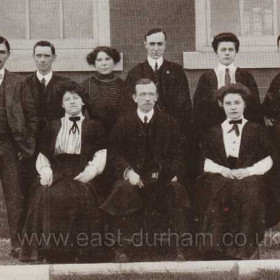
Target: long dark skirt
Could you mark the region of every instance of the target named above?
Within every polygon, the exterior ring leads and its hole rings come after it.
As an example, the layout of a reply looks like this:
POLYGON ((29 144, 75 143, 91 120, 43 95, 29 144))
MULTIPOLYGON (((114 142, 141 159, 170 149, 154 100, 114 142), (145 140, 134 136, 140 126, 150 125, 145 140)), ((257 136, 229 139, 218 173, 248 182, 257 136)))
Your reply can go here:
POLYGON ((240 180, 228 179, 218 174, 205 173, 198 179, 196 197, 196 212, 198 217, 199 227, 199 231, 202 235, 197 240, 201 251, 209 257, 214 259, 219 257, 226 258, 247 259, 252 257, 256 250, 258 244, 263 238, 265 227, 265 180, 263 176, 251 176, 240 180))
POLYGON ((53 167, 54 175, 53 184, 49 187, 41 186, 39 177, 34 184, 33 188, 29 201, 29 208, 24 226, 23 232, 22 249, 20 257, 21 261, 38 260, 39 256, 39 251, 45 253, 51 260, 55 258, 60 261, 59 257, 67 258, 71 259, 80 254, 85 254, 89 249, 90 234, 96 232, 99 221, 98 204, 98 198, 94 190, 93 184, 84 184, 72 179, 77 175, 77 169, 79 156, 61 156, 57 158, 57 164, 53 167))

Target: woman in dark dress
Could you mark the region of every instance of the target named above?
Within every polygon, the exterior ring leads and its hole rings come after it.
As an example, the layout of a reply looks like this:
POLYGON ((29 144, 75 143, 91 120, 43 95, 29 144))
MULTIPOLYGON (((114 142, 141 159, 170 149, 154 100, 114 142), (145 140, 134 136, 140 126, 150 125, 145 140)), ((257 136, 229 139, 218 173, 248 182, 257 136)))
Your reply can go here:
POLYGON ((271 146, 264 127, 246 120, 243 115, 246 100, 249 94, 248 88, 239 84, 230 84, 219 89, 218 94, 219 101, 223 108, 227 118, 222 124, 213 127, 206 132, 203 139, 204 165, 204 173, 197 180, 196 207, 201 232, 205 234, 205 240, 200 240, 200 248, 206 255, 206 259, 247 259, 257 255, 257 247, 263 236, 265 227, 265 201, 266 183, 264 174, 270 170, 273 164, 271 146))
POLYGON ((95 66, 96 71, 91 77, 83 82, 82 85, 85 88, 88 95, 88 108, 87 108, 90 118, 100 121, 104 126, 106 138, 107 136, 108 138, 117 118, 129 111, 131 107, 134 108, 134 104, 131 96, 128 96, 126 90, 124 90, 125 85, 123 80, 115 76, 113 72, 113 68, 120 60, 120 54, 116 49, 105 46, 99 46, 87 55, 88 64, 95 66))
POLYGON ((30 197, 29 208, 23 232, 23 237, 32 238, 30 243, 26 240, 23 244, 20 259, 22 261, 39 260, 39 248, 46 251, 49 262, 71 262, 81 255, 88 253, 88 246, 79 245, 79 235, 88 236, 98 230, 98 196, 95 191, 95 177, 103 171, 106 163, 106 152, 102 125, 96 121, 85 118, 82 113, 82 107, 84 103, 83 89, 77 84, 73 82, 69 82, 61 87, 62 106, 65 110, 65 115, 62 119, 53 121, 44 133, 44 139, 36 163, 36 168, 39 174, 39 178, 35 183, 30 197))

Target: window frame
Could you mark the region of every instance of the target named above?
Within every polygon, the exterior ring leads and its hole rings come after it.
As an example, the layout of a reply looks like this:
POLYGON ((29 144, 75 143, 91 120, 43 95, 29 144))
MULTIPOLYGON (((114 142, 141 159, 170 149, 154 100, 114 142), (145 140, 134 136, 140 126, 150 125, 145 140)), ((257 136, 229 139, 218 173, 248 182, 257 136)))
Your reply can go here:
MULTIPOLYGON (((59 33, 61 38, 57 39, 50 39, 49 41, 55 45, 57 57, 56 61, 53 65, 54 71, 92 71, 92 66, 89 66, 86 61, 86 55, 94 48, 99 45, 105 45, 110 46, 111 41, 110 34, 110 0, 92 0, 93 4, 93 27, 92 29, 93 39, 63 39, 63 0, 59 0, 60 28, 59 33)), ((26 39, 13 39, 9 40, 11 47, 11 55, 7 63, 7 68, 12 71, 21 72, 27 72, 34 71, 35 65, 32 58, 33 46, 38 40, 31 39, 30 28, 30 13, 29 0, 25 0, 25 5, 26 39)), ((122 69, 122 62, 115 68, 118 69, 122 69)))

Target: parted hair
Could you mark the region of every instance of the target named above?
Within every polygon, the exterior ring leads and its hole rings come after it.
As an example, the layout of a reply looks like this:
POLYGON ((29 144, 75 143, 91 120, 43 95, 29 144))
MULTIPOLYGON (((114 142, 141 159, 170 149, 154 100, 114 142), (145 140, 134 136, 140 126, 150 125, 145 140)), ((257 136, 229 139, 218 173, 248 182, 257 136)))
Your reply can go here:
POLYGON ((167 36, 164 30, 160 28, 154 28, 150 30, 144 35, 144 39, 145 43, 146 41, 147 36, 149 36, 153 34, 160 33, 162 32, 163 33, 165 37, 165 41, 167 41, 167 36))
POLYGON ((114 48, 106 46, 99 46, 91 51, 87 56, 87 61, 89 65, 93 65, 95 66, 96 59, 99 52, 104 52, 113 59, 114 63, 115 64, 116 64, 120 61, 121 57, 119 52, 114 48))
POLYGON ((43 41, 40 41, 36 42, 33 48, 33 54, 35 54, 35 50, 37 46, 46 47, 50 47, 51 49, 52 55, 55 55, 55 48, 53 44, 51 42, 42 40, 43 41))
POLYGON ((219 43, 224 42, 230 42, 234 43, 235 47, 236 53, 238 53, 240 44, 239 40, 235 34, 234 33, 226 32, 225 33, 221 33, 215 36, 212 42, 212 46, 216 54, 218 49, 219 43))
POLYGON ((251 94, 250 95, 250 90, 245 86, 240 83, 235 83, 237 84, 232 83, 222 87, 217 90, 217 94, 216 95, 218 100, 222 103, 223 103, 224 97, 228 94, 239 94, 245 102, 250 98, 251 94))

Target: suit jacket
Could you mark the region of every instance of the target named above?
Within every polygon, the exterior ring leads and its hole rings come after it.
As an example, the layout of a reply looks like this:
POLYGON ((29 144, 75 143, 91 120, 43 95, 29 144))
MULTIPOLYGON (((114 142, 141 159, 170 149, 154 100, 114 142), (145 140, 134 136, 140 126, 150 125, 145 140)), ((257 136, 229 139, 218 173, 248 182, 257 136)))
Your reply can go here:
MULTIPOLYGON (((104 138, 104 130, 102 126, 99 122, 85 118, 82 123, 81 134, 82 132, 81 139, 81 150, 78 171, 78 173, 84 170, 88 162, 92 160, 94 154, 99 150, 106 148, 106 144, 104 138)), ((44 137, 43 136, 44 141, 40 144, 40 150, 50 161, 52 166, 56 166, 55 151, 55 147, 57 136, 60 130, 61 126, 61 120, 55 120, 51 122, 49 127, 45 129, 43 133, 44 137)))
MULTIPOLYGON (((175 119, 169 115, 161 112, 155 112, 155 113, 150 121, 149 140, 150 151, 153 155, 153 159, 157 161, 162 167, 162 169, 158 180, 165 183, 170 181, 174 176, 177 176, 179 180, 184 177, 185 167, 184 163, 183 148, 185 139, 183 134, 179 130, 178 125, 175 119)), ((114 170, 116 180, 120 179, 124 179, 124 171, 129 167, 133 168, 136 173, 141 174, 145 160, 145 153, 146 143, 145 134, 141 122, 136 112, 120 118, 113 130, 110 137, 110 142, 108 156, 114 170)))
MULTIPOLYGON (((159 70, 161 73, 161 83, 160 87, 161 89, 160 98, 164 103, 165 108, 165 112, 171 115, 176 119, 180 126, 183 130, 186 135, 189 130, 189 128, 191 113, 191 103, 188 80, 183 69, 179 64, 165 60, 159 70)), ((148 78, 155 81, 155 75, 153 70, 150 66, 147 60, 144 62, 140 63, 130 70, 125 81, 129 91, 131 95, 135 92, 135 82, 141 78, 148 78)))
POLYGON ((36 110, 33 98, 30 91, 24 86, 22 77, 5 69, 4 83, 5 99, 7 115, 7 120, 12 133, 12 135, 18 148, 22 152, 24 157, 28 157, 33 155, 35 147, 35 141, 34 137, 37 129, 38 123, 38 119, 36 110))
POLYGON ((264 113, 267 117, 274 118, 278 120, 279 120, 280 116, 280 74, 279 74, 275 76, 270 85, 268 91, 262 104, 264 112, 264 113))
MULTIPOLYGON (((201 133, 207 129, 215 125, 222 123, 226 118, 223 108, 219 106, 216 96, 216 92, 218 88, 218 82, 217 77, 214 70, 212 69, 205 72, 200 78, 196 89, 194 94, 193 103, 194 123, 201 133)), ((250 91, 252 98, 247 102, 246 107, 244 113, 245 118, 251 121, 263 124, 264 123, 262 111, 261 107, 260 102, 259 94, 257 86, 253 76, 248 72, 240 68, 237 68, 235 75, 236 82, 238 82, 248 87, 250 91)))
POLYGON ((55 73, 53 75, 47 86, 46 91, 48 95, 46 107, 47 107, 45 115, 42 115, 43 110, 40 107, 39 97, 39 93, 37 85, 37 80, 36 72, 35 72, 25 78, 25 84, 31 92, 34 99, 37 111, 40 118, 41 124, 43 121, 48 122, 57 119, 59 119, 64 116, 64 110, 62 107, 62 103, 61 96, 58 95, 59 86, 63 83, 69 79, 60 76, 55 73))

